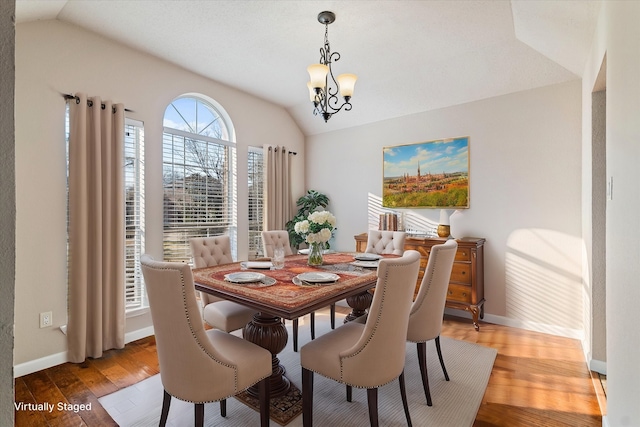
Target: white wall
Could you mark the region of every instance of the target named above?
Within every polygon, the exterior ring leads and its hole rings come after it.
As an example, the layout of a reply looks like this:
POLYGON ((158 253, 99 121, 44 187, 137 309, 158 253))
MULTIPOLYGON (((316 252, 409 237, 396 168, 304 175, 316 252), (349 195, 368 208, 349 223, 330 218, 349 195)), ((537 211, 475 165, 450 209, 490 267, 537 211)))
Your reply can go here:
MULTIPOLYGON (((306 164, 307 187, 326 193, 331 199, 330 207, 337 216, 336 248, 342 250, 354 250, 354 235, 367 231, 368 193, 380 199, 382 187, 382 147, 460 136, 470 136, 470 208, 464 212, 464 223, 469 235, 486 238, 485 255, 485 312, 492 321, 581 338, 583 328, 581 278, 581 81, 576 81, 418 114, 308 138, 306 164)), ((417 212, 437 223, 440 211, 424 209, 417 212)))
MULTIPOLYGON (((248 146, 283 145, 298 153, 293 162, 294 193, 304 193, 304 136, 285 110, 252 96, 217 83, 158 59, 131 49, 76 27, 56 21, 19 24, 16 30, 16 142, 17 210, 16 313, 15 364, 25 364, 45 358, 45 364, 55 365, 66 356, 66 338, 56 327, 66 323, 66 177, 64 130, 65 102, 61 94, 83 92, 122 103, 131 110, 130 117, 145 122, 146 157, 147 251, 157 257, 162 257, 162 175, 161 160, 162 120, 165 108, 174 98, 185 93, 201 93, 211 97, 223 106, 232 119, 236 131, 238 164, 238 224, 239 230, 238 257, 245 257, 248 251, 247 226, 247 175, 246 162, 248 146), (54 328, 38 329, 38 313, 53 310, 54 328)), ((149 314, 127 320, 127 333, 131 336, 151 325, 149 314)))
MULTIPOLYGON (((607 202, 606 219, 606 337, 607 413, 603 424, 613 426, 637 426, 640 419, 640 408, 638 401, 640 394, 640 330, 636 327, 640 289, 637 282, 640 275, 640 221, 637 216, 640 205, 640 192, 637 185, 640 180, 640 92, 640 29, 637 24, 640 17, 640 2, 608 1, 604 3, 590 56, 583 77, 583 129, 591 129, 591 95, 603 58, 606 53, 606 163, 607 175, 614 178, 613 198, 607 202)), ((583 145, 585 151, 591 147, 591 132, 584 132, 583 145)))

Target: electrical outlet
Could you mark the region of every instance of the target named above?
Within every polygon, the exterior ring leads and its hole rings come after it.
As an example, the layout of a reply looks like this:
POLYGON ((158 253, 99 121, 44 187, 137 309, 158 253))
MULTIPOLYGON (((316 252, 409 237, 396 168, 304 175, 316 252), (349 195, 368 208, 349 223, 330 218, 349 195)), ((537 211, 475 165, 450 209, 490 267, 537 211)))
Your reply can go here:
POLYGON ((46 312, 40 313, 40 328, 42 328, 49 327, 53 325, 52 314, 51 310, 50 312, 46 312))

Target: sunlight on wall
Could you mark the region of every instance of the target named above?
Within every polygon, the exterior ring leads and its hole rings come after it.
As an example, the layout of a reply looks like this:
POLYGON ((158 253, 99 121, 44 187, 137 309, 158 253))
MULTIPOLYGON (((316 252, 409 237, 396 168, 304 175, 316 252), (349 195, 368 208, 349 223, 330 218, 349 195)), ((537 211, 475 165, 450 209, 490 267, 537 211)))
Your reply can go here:
MULTIPOLYGON (((395 213, 398 217, 400 230, 405 231, 409 234, 432 236, 437 236, 438 221, 429 219, 422 216, 417 213, 407 209, 398 210, 394 210, 382 207, 382 197, 376 195, 368 192, 368 229, 378 230, 379 226, 379 215, 385 213, 395 213)), ((440 209, 434 210, 434 215, 439 215, 440 209)))
POLYGON ((512 232, 507 241, 507 248, 505 256, 506 308, 506 316, 528 322, 556 325, 567 328, 582 329, 581 257, 581 241, 576 237, 548 229, 521 229, 512 232))

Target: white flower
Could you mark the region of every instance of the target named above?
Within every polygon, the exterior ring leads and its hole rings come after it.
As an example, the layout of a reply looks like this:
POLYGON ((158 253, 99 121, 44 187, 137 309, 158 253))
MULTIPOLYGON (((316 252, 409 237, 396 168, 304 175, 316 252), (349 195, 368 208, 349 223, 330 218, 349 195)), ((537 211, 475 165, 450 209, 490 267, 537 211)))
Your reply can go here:
POLYGON ((305 220, 296 223, 294 227, 295 232, 299 234, 306 233, 309 231, 309 221, 305 220))
POLYGON ((318 233, 320 241, 322 242, 326 242, 330 240, 332 235, 331 231, 329 229, 325 228, 324 228, 318 233))
POLYGON ((328 223, 331 227, 335 227, 336 221, 335 216, 328 211, 315 211, 308 216, 308 220, 315 223, 320 224, 328 223))
POLYGON ((336 217, 328 211, 314 211, 308 215, 307 219, 296 223, 293 228, 297 234, 305 238, 306 243, 326 243, 331 239, 336 223, 336 217))

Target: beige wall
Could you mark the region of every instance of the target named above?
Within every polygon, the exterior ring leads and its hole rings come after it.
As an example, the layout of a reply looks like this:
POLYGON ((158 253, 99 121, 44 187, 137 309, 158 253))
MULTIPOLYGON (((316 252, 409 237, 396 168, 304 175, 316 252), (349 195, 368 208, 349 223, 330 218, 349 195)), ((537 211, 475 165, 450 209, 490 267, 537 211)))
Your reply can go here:
POLYGON ((15 249, 15 148, 13 111, 15 74, 14 41, 15 36, 13 20, 15 9, 15 0, 0 2, 0 72, 0 153, 0 193, 2 197, 0 201, 0 426, 11 426, 14 422, 13 402, 14 398, 13 363, 14 333, 13 327, 14 321, 15 249))
MULTIPOLYGON (((304 137, 287 112, 282 108, 215 82, 153 57, 128 48, 76 27, 56 21, 19 24, 16 30, 16 163, 17 185, 16 339, 15 363, 28 371, 59 363, 66 357, 66 339, 57 327, 66 323, 66 193, 64 126, 65 104, 62 93, 83 92, 122 103, 131 110, 130 117, 144 122, 146 149, 146 209, 147 215, 146 250, 156 257, 162 257, 162 173, 161 162, 162 120, 165 108, 175 97, 187 93, 203 93, 220 103, 232 119, 236 132, 238 163, 238 257, 245 257, 248 251, 247 224, 247 177, 246 162, 248 146, 283 145, 299 154, 293 161, 292 177, 304 176, 304 137), (38 313, 53 310, 54 328, 38 329, 38 313)), ((135 337, 151 325, 150 315, 127 319, 127 337, 135 337)), ((304 179, 295 178, 293 191, 296 196, 304 193, 304 179)))
MULTIPOLYGON (((444 109, 412 115, 338 132, 308 138, 306 171, 308 187, 327 193, 338 220, 336 243, 338 250, 354 250, 353 236, 367 230, 368 198, 380 199, 382 187, 382 147, 460 136, 470 136, 470 208, 464 212, 463 222, 468 235, 486 238, 485 257, 485 309, 487 321, 581 338, 583 333, 581 275, 581 169, 580 80, 563 84, 497 97, 444 109)), ((439 210, 423 209, 410 211, 438 223, 439 210)))

